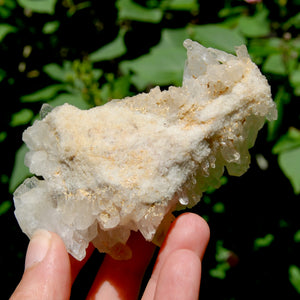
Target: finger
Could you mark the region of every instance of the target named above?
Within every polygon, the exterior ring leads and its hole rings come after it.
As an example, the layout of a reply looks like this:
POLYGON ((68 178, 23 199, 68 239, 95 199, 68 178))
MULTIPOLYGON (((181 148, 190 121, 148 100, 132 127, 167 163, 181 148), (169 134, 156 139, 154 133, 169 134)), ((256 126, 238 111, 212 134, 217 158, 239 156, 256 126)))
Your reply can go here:
POLYGON ((96 277, 87 299, 108 299, 112 300, 117 299, 137 299, 142 279, 148 265, 154 252, 155 247, 152 243, 145 241, 140 233, 132 232, 127 244, 132 249, 132 259, 120 261, 121 260, 115 260, 108 255, 107 254, 100 269, 96 277))
POLYGON ((160 273, 161 269, 164 264, 166 260, 173 252, 177 250, 184 249, 189 250, 193 252, 202 260, 205 251, 209 240, 210 233, 209 228, 206 222, 199 216, 195 214, 191 213, 185 213, 178 217, 174 222, 171 227, 159 253, 152 275, 147 285, 145 292, 143 296, 143 300, 150 300, 154 299, 154 296, 157 285, 158 277, 160 273))
POLYGON ((71 288, 71 270, 69 258, 63 242, 60 237, 45 230, 37 230, 33 236, 29 244, 26 256, 25 265, 25 270, 22 278, 11 298, 11 300, 25 300, 29 299, 33 300, 38 299, 56 299, 60 300, 69 299, 71 288))
POLYGON ((201 262, 199 257, 192 250, 181 249, 173 252, 165 261, 165 262, 161 268, 156 288, 155 293, 154 299, 175 300, 177 299, 194 300, 198 299, 199 295, 200 282, 201 276, 201 262))
POLYGON ((78 274, 89 258, 92 254, 95 248, 94 247, 91 242, 86 250, 86 254, 85 258, 81 261, 79 261, 69 254, 69 258, 71 266, 71 279, 72 285, 78 274))

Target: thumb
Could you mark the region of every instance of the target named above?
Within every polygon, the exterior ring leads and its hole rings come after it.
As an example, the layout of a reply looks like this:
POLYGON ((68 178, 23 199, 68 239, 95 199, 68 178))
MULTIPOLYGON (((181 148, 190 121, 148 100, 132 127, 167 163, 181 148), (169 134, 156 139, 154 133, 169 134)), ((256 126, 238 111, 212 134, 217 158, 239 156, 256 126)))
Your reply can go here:
POLYGON ((11 298, 11 300, 44 299, 69 299, 71 287, 71 270, 69 258, 63 242, 59 236, 45 230, 37 230, 34 234, 29 244, 27 251, 25 262, 25 270, 22 278, 11 298))

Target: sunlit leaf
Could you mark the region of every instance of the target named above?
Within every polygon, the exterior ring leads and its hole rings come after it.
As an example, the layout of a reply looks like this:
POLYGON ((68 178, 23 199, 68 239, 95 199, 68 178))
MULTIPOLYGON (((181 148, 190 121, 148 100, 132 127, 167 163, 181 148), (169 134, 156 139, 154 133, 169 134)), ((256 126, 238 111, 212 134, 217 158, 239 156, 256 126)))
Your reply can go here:
POLYGON ((10 124, 11 127, 15 127, 21 125, 27 124, 33 117, 34 115, 32 111, 32 110, 27 109, 23 109, 18 112, 13 114, 12 117, 10 124))
POLYGON ((59 95, 51 101, 48 102, 48 104, 54 107, 61 105, 65 104, 63 103, 68 103, 81 109, 86 109, 90 108, 90 105, 84 100, 80 94, 69 94, 65 93, 59 95))
POLYGON ((31 175, 28 168, 24 165, 24 161, 25 155, 28 151, 28 149, 25 144, 23 144, 16 153, 15 159, 15 163, 13 169, 10 179, 9 184, 9 191, 12 193, 22 181, 26 178, 31 175))
POLYGON ((275 145, 272 150, 273 153, 275 154, 279 154, 283 152, 295 149, 300 147, 300 130, 299 130, 295 128, 291 127, 286 134, 281 137, 275 145))
POLYGON ((64 67, 61 67, 60 65, 53 63, 46 65, 43 67, 43 71, 50 77, 55 80, 59 81, 64 82, 66 78, 67 70, 71 70, 71 63, 69 62, 65 62, 64 65, 64 67))
POLYGON ((294 241, 297 243, 299 243, 300 241, 300 230, 299 230, 295 233, 294 237, 294 241))
POLYGON ((168 84, 180 85, 182 81, 183 70, 184 68, 184 63, 186 59, 186 51, 182 44, 184 40, 189 37, 185 29, 177 29, 175 30, 163 30, 161 40, 159 44, 151 49, 149 54, 142 56, 135 60, 122 62, 120 66, 122 71, 127 74, 130 71, 134 72, 134 76, 132 77, 132 81, 140 90, 144 89, 147 85, 170 85, 168 84))
POLYGON ((215 278, 221 279, 225 279, 226 277, 226 273, 230 268, 230 267, 229 263, 225 262, 221 262, 223 263, 218 263, 216 267, 213 269, 209 270, 210 277, 211 276, 215 278))
POLYGON ((263 72, 270 73, 278 75, 286 75, 287 69, 286 71, 286 67, 283 61, 283 58, 281 54, 272 54, 268 56, 264 64, 263 65, 263 69, 262 67, 263 72))
POLYGON ((266 236, 259 238, 255 239, 254 244, 254 250, 259 250, 257 249, 263 248, 268 246, 272 243, 274 239, 274 235, 270 234, 267 234, 266 236))
POLYGON ((288 132, 283 136, 279 140, 273 148, 272 150, 274 154, 278 154, 278 162, 281 169, 285 175, 290 181, 293 187, 295 195, 300 193, 300 167, 299 169, 300 163, 300 131, 294 128, 290 128, 288 132))
POLYGON ((238 27, 242 34, 248 37, 263 37, 269 34, 270 32, 270 23, 267 17, 268 15, 268 11, 264 9, 253 16, 241 16, 239 20, 239 24, 238 27))
POLYGON ((296 194, 300 194, 300 167, 299 169, 300 163, 300 147, 296 148, 280 153, 278 157, 278 162, 281 169, 285 175, 290 181, 293 187, 295 195, 296 194))
POLYGON ((136 3, 131 0, 119 0, 116 2, 116 6, 118 9, 118 18, 121 20, 131 20, 143 22, 157 23, 161 20, 163 15, 163 11, 161 9, 155 8, 152 9, 144 7, 136 3))
POLYGON ((124 33, 125 33, 122 29, 119 34, 115 40, 108 44, 102 47, 98 50, 94 52, 89 55, 89 58, 91 62, 98 62, 100 61, 113 59, 118 57, 121 56, 126 53, 126 46, 124 42, 124 33))
POLYGON ((58 92, 63 90, 67 87, 63 84, 56 84, 54 85, 48 86, 31 94, 25 95, 20 98, 21 102, 31 102, 44 101, 52 99, 58 92))
POLYGON ((16 32, 17 31, 17 27, 16 29, 15 27, 8 24, 0 24, 0 42, 2 42, 2 41, 5 37, 7 35, 10 33, 16 32))
POLYGON ((199 6, 198 1, 196 0, 163 0, 165 1, 161 1, 161 5, 160 6, 165 9, 174 10, 183 10, 194 11, 198 10, 199 6))
POLYGON ((42 30, 43 33, 46 34, 51 34, 55 32, 59 27, 60 26, 60 22, 58 21, 54 21, 50 22, 47 22, 44 26, 42 30))
POLYGON ((300 293, 300 269, 295 265, 291 265, 289 268, 289 279, 291 283, 298 293, 300 293))
POLYGON ((55 10, 55 7, 57 0, 17 0, 18 3, 21 7, 32 10, 33 12, 50 14, 54 14, 55 10))
POLYGON ((230 265, 227 260, 230 256, 231 251, 223 247, 223 241, 218 240, 216 244, 216 256, 215 258, 218 263, 216 267, 215 268, 210 270, 209 273, 212 277, 216 278, 223 279, 226 277, 226 272, 230 269, 230 265))
POLYGON ((210 24, 206 25, 197 25, 189 27, 191 38, 201 43, 203 46, 216 48, 231 53, 235 53, 235 47, 246 43, 245 38, 237 31, 222 27, 216 24, 210 24))
MULTIPOLYGON (((291 72, 290 77, 290 81, 291 85, 295 88, 295 91, 300 88, 300 68, 297 69, 291 72)), ((298 96, 300 95, 299 93, 294 93, 298 96)))

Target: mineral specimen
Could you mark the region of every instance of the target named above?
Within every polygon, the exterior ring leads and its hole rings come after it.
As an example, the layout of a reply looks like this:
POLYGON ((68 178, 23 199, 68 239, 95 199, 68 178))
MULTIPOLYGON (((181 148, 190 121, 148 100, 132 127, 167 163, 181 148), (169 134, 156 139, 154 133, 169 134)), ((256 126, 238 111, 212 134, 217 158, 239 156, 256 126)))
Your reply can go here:
POLYGON ((183 43, 187 50, 187 56, 182 87, 171 87, 164 92, 157 87, 146 93, 120 100, 114 100, 103 106, 83 111, 67 104, 55 108, 41 120, 37 121, 23 133, 23 139, 30 151, 26 154, 25 163, 36 176, 28 179, 14 192, 15 214, 23 231, 30 237, 37 228, 44 228, 60 235, 70 253, 79 260, 84 259, 87 246, 91 242, 102 252, 106 252, 117 258, 126 258, 129 252, 125 245, 131 231, 140 231, 146 240, 161 240, 172 219, 171 214, 174 209, 194 206, 200 199, 202 193, 210 186, 218 187, 225 165, 230 175, 240 176, 248 169, 250 159, 248 149, 253 146, 258 131, 267 119, 272 120, 276 118, 276 110, 267 81, 250 58, 245 46, 237 47, 236 56, 214 49, 204 47, 189 39, 183 43))

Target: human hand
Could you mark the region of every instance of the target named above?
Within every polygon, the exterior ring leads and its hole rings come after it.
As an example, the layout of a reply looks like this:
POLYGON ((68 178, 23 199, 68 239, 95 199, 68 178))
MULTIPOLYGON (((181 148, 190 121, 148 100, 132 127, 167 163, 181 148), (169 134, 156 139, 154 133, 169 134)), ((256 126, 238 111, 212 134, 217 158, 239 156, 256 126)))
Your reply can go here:
MULTIPOLYGON (((142 300, 165 299, 198 299, 201 274, 201 263, 209 238, 209 229, 207 224, 198 214, 186 213, 177 218, 172 225, 158 255, 153 272, 144 292, 142 300)), ((34 235, 29 244, 26 256, 24 274, 10 300, 61 299, 69 299, 72 285, 78 273, 93 251, 92 247, 88 247, 87 256, 81 263, 68 255, 63 242, 58 235, 40 229, 34 235)), ((128 244, 132 250, 132 259, 124 261, 117 261, 106 255, 88 295, 87 299, 104 299, 114 300, 137 299, 142 279, 153 254, 155 248, 153 244, 145 241, 139 233, 132 232, 128 244)))

